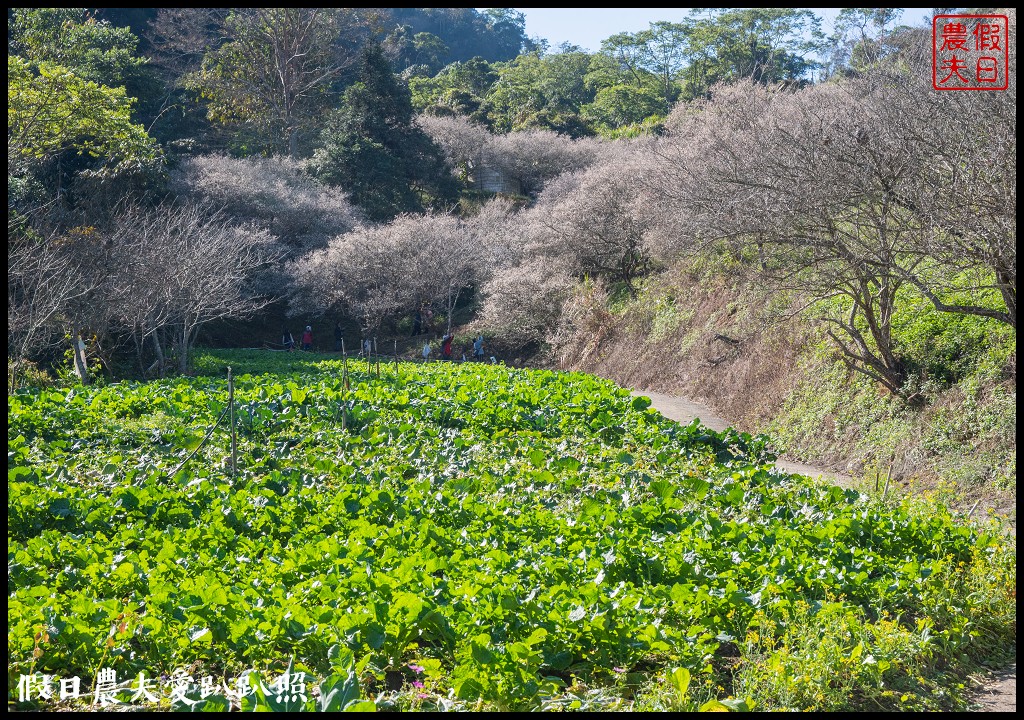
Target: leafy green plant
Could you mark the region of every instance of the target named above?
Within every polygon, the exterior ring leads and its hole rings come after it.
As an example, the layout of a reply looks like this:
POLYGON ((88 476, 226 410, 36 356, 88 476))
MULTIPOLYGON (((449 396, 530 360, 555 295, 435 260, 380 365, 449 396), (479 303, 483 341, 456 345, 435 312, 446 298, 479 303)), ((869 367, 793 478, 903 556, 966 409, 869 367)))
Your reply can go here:
MULTIPOLYGON (((647 702, 642 687, 664 687, 651 707, 748 709, 826 707, 813 693, 775 690, 762 680, 803 628, 821 678, 839 669, 859 644, 879 662, 845 675, 846 698, 867 698, 869 684, 931 668, 938 655, 957 657, 976 643, 1013 644, 1013 548, 937 506, 923 509, 816 483, 775 469, 767 438, 671 423, 627 391, 592 376, 474 364, 398 364, 379 374, 364 362, 348 361, 346 384, 338 358, 221 351, 197 357, 202 376, 59 391, 29 388, 9 396, 9 676, 33 673, 90 678, 107 666, 124 678, 189 668, 198 676, 266 678, 275 669, 307 673, 307 696, 295 706, 462 709, 621 708, 647 702), (232 473, 227 408, 226 366, 235 374, 237 469, 232 473), (737 686, 729 657, 754 628, 761 639, 744 658, 750 669, 737 686), (930 642, 889 646, 872 635, 886 612, 884 637, 931 637, 930 642), (832 626, 857 629, 857 641, 831 636, 832 626)), ((246 701, 251 709, 278 707, 283 701, 262 688, 246 701)), ((223 701, 208 694, 196 708, 223 709, 223 701)))

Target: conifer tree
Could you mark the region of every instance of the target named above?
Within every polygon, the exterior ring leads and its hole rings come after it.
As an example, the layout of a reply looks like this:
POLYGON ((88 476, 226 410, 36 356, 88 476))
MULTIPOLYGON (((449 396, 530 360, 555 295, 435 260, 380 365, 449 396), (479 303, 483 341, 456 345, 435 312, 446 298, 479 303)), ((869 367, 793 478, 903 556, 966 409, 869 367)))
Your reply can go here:
POLYGON ((359 80, 346 91, 341 108, 330 117, 322 135, 323 146, 314 154, 312 166, 315 174, 328 184, 340 186, 371 220, 387 221, 402 213, 423 211, 428 208, 442 208, 456 201, 457 185, 450 169, 445 165, 441 151, 421 128, 415 124, 410 92, 396 77, 378 45, 370 45, 364 50, 359 80))

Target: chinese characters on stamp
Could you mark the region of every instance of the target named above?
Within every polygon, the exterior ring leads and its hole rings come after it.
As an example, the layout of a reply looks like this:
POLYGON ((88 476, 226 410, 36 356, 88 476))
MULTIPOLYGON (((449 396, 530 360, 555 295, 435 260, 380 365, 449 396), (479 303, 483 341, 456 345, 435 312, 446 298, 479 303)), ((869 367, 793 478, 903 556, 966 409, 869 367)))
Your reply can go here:
POLYGON ((937 90, 1006 90, 1009 83, 1009 40, 1008 17, 1004 15, 963 14, 951 15, 940 14, 933 17, 933 88, 937 90))

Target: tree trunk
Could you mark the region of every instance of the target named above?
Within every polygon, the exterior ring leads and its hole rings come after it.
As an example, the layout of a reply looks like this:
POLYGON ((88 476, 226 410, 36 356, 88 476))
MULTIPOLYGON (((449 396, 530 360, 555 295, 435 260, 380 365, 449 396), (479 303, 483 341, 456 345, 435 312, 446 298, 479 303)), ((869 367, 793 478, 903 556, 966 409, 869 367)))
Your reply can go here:
POLYGON ((1006 268, 1000 267, 996 269, 996 277, 999 289, 1007 309, 1007 315, 1011 326, 1016 328, 1016 295, 1015 268, 1011 274, 1006 268))
POLYGON ((140 328, 136 325, 132 331, 132 338, 135 348, 138 367, 142 378, 146 378, 147 372, 143 358, 143 350, 144 336, 140 336, 140 328))
POLYGON ((159 377, 163 378, 165 374, 165 358, 159 337, 160 331, 158 327, 152 334, 154 348, 157 359, 157 366, 159 377))
POLYGON ((288 139, 289 157, 293 158, 297 158, 298 154, 298 128, 291 128, 289 132, 288 139))
POLYGON ((180 344, 179 351, 179 370, 182 375, 186 374, 188 366, 189 333, 189 328, 187 323, 183 323, 181 334, 179 340, 180 344))
POLYGON ((456 305, 459 293, 456 291, 453 298, 451 286, 450 285, 448 291, 447 314, 447 327, 446 334, 451 334, 452 319, 455 303, 456 305))
POLYGON ((75 372, 82 384, 89 384, 90 380, 88 372, 86 353, 86 347, 81 334, 81 327, 75 326, 72 333, 73 359, 75 372))

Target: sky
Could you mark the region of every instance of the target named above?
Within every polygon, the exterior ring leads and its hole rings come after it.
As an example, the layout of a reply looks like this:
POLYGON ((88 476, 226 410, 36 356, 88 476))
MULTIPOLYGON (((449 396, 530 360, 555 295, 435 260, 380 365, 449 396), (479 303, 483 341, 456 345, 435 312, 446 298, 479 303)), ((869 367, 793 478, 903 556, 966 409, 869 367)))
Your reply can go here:
MULTIPOLYGON (((689 14, 689 8, 514 8, 524 15, 526 23, 526 35, 531 38, 538 37, 548 40, 550 49, 555 50, 564 42, 578 45, 592 53, 600 49, 601 41, 619 32, 635 32, 647 29, 653 21, 666 21, 679 22, 689 14)), ((924 15, 928 10, 921 8, 905 8, 900 22, 908 25, 917 26, 925 24, 924 15)), ((832 29, 832 23, 839 12, 840 8, 810 8, 823 18, 822 29, 828 35, 832 29)))

